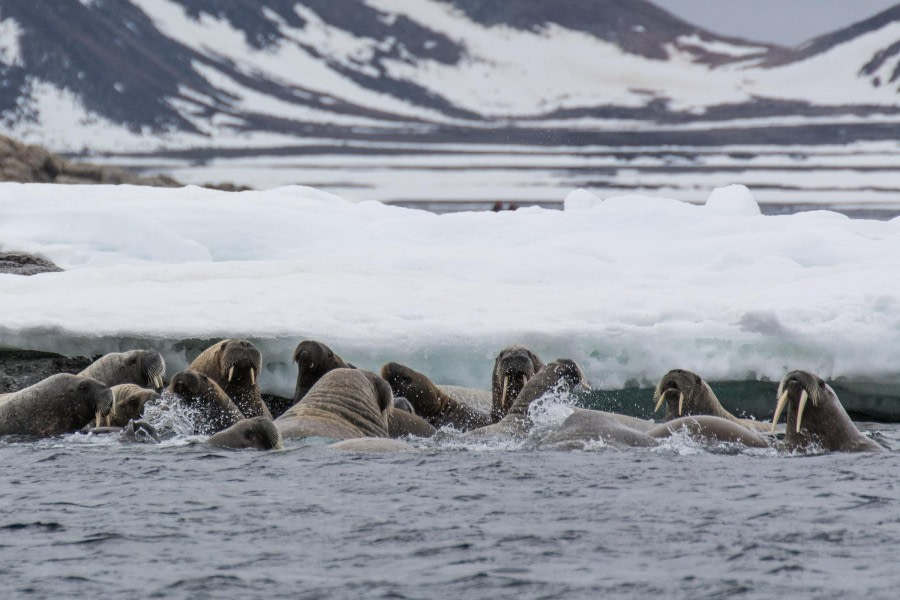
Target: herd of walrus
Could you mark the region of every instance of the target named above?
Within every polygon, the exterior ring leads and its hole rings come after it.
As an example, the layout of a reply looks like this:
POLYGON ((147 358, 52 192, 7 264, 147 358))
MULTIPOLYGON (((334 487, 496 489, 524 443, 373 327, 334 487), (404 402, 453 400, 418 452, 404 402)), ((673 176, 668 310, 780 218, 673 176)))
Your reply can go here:
MULTIPOLYGON (((144 418, 145 407, 160 405, 161 394, 192 411, 194 434, 209 436, 205 443, 222 448, 271 450, 283 448, 284 439, 323 438, 334 441, 329 448, 362 452, 417 451, 402 438, 434 436, 440 429, 464 440, 483 441, 526 438, 534 427, 530 407, 547 394, 573 394, 589 387, 582 369, 571 359, 559 359, 545 364, 535 353, 520 344, 506 347, 495 358, 490 391, 435 385, 426 375, 394 362, 383 365, 380 375, 353 367, 322 342, 300 341, 292 356, 299 372, 291 405, 274 410, 263 399, 259 384, 261 353, 248 339, 225 339, 207 348, 183 371, 166 380, 164 358, 156 351, 136 350, 106 354, 78 374, 56 374, 20 391, 0 395, 0 435, 46 437, 75 432, 118 435, 121 441, 159 441, 159 434, 144 418)), ((797 370, 785 375, 778 388, 774 418, 771 424, 734 417, 721 406, 711 387, 695 373, 677 368, 663 375, 654 391, 655 410, 666 409, 662 423, 604 411, 575 408, 560 426, 539 440, 538 447, 561 450, 582 448, 593 441, 617 449, 654 446, 677 431, 702 441, 723 442, 757 448, 777 446, 795 452, 882 452, 886 449, 859 431, 850 419, 832 388, 813 373, 797 370), (774 435, 781 413, 787 413, 783 437, 774 435)))

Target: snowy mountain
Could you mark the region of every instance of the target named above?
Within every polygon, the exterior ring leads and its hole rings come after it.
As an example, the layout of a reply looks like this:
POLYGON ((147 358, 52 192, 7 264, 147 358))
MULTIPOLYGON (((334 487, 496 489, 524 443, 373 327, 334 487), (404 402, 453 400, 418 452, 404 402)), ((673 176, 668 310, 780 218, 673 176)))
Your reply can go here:
POLYGON ((584 0, 487 2, 473 0, 267 0, 255 3, 206 0, 56 0, 52 3, 0 0, 0 116, 9 134, 59 150, 150 150, 163 148, 275 146, 319 139, 484 143, 587 144, 597 131, 631 132, 620 143, 632 143, 646 130, 671 131, 663 143, 695 140, 698 123, 719 122, 718 128, 752 132, 728 136, 741 142, 781 143, 775 124, 786 142, 799 124, 810 129, 795 134, 808 141, 825 142, 899 138, 900 7, 792 50, 719 36, 681 21, 647 1, 584 0), (841 121, 840 135, 821 126, 841 121))

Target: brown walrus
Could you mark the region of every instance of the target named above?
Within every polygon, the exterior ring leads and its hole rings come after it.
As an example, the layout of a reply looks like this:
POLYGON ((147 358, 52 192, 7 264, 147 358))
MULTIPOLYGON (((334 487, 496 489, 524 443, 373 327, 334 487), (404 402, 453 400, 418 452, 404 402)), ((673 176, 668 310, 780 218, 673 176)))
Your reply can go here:
POLYGON ((646 434, 654 438, 666 438, 679 431, 686 430, 691 437, 720 442, 738 443, 748 447, 764 448, 769 446, 768 441, 757 433, 740 424, 728 419, 707 415, 694 415, 679 418, 663 423, 649 430, 646 434))
POLYGON ((138 385, 145 388, 160 389, 164 386, 165 364, 163 357, 157 352, 146 350, 132 350, 130 351, 109 353, 101 357, 79 373, 79 375, 92 378, 103 383, 109 387, 128 383, 138 385))
POLYGON ((345 368, 339 368, 326 373, 299 402, 274 421, 283 438, 318 437, 345 439, 361 437, 389 437, 388 415, 393 406, 391 388, 384 379, 368 371, 345 368))
POLYGON ((519 345, 512 345, 500 351, 496 358, 492 374, 492 406, 491 415, 493 422, 497 422, 505 416, 516 399, 527 381, 543 368, 544 364, 536 354, 526 347, 519 345))
POLYGON ((395 395, 404 397, 414 406, 416 414, 438 429, 449 425, 461 431, 466 431, 488 425, 492 422, 490 414, 483 412, 447 395, 426 376, 406 366, 392 362, 384 365, 381 370, 381 375, 389 384, 395 395))
POLYGON ((312 387, 325 373, 338 368, 355 368, 347 363, 330 348, 324 344, 316 341, 304 340, 299 343, 293 353, 293 361, 298 365, 298 373, 293 400, 293 404, 298 403, 312 387))
POLYGON ((233 449, 247 449, 270 450, 284 449, 281 436, 278 430, 270 419, 263 417, 255 417, 247 419, 242 419, 230 427, 214 434, 207 439, 208 444, 219 447, 233 449))
POLYGON ((618 449, 641 447, 652 447, 658 445, 657 441, 645 432, 653 427, 647 421, 607 412, 576 408, 572 414, 554 431, 541 440, 540 447, 545 449, 566 450, 584 449, 589 442, 602 441, 606 446, 618 449))
POLYGON ((464 438, 503 437, 524 438, 532 428, 532 421, 528 413, 532 403, 549 392, 571 393, 578 389, 589 389, 584 373, 576 363, 569 359, 558 359, 548 364, 526 382, 505 416, 496 423, 466 432, 464 438))
POLYGON ((710 386, 698 375, 690 371, 679 369, 674 369, 665 374, 660 380, 654 391, 655 412, 665 403, 665 420, 670 421, 684 416, 699 415, 706 415, 719 417, 736 423, 754 431, 768 431, 767 424, 749 419, 743 419, 736 417, 723 408, 710 386))
POLYGON ((200 372, 211 378, 224 390, 245 417, 264 416, 271 419, 272 415, 262 399, 258 383, 261 361, 261 353, 250 341, 243 339, 227 339, 219 342, 203 351, 189 366, 189 370, 200 372))
POLYGON ((113 392, 104 384, 94 379, 70 374, 56 374, 20 391, 5 395, 0 405, 0 436, 13 434, 40 437, 47 437, 80 430, 98 415, 105 417, 113 407, 113 392))
POLYGON ((211 378, 202 373, 187 370, 173 375, 167 389, 171 393, 181 398, 185 404, 198 412, 198 420, 194 424, 195 431, 200 434, 209 435, 228 428, 245 417, 238 408, 220 386, 211 378))
POLYGON ((416 448, 400 440, 379 438, 351 438, 326 446, 330 449, 348 452, 365 453, 413 453, 420 451, 416 448))
POLYGON ((94 427, 124 427, 132 420, 137 420, 141 418, 144 406, 147 402, 158 399, 159 395, 156 391, 129 383, 114 386, 110 388, 114 396, 113 408, 108 415, 99 417, 95 420, 94 427))
POLYGON ((797 370, 786 374, 780 383, 777 394, 778 400, 772 422, 772 432, 782 412, 787 407, 787 423, 784 441, 788 449, 804 451, 820 449, 828 451, 851 452, 884 452, 885 448, 863 434, 857 429, 841 404, 834 390, 820 378, 813 374, 802 370, 797 370))

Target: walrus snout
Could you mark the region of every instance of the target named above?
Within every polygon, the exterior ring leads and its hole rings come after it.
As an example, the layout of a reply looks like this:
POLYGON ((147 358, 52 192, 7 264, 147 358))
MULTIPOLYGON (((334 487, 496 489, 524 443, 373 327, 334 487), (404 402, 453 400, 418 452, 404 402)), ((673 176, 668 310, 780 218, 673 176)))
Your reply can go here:
POLYGON ((788 373, 781 381, 778 391, 778 400, 773 418, 771 430, 773 434, 779 418, 786 405, 791 404, 791 409, 788 414, 794 413, 794 407, 796 407, 796 413, 795 432, 799 434, 802 423, 802 419, 808 402, 811 398, 813 406, 818 406, 821 393, 828 389, 824 380, 808 372, 799 370, 788 373))
POLYGON ((150 351, 142 351, 138 358, 140 365, 142 374, 145 380, 145 384, 157 390, 164 388, 165 363, 164 359, 158 352, 150 351))
MULTIPOLYGON (((113 411, 115 398, 112 390, 103 386, 105 388, 99 394, 97 400, 97 407, 96 411, 99 415, 104 416, 110 415, 113 411)), ((98 383, 98 385, 103 385, 98 383)))

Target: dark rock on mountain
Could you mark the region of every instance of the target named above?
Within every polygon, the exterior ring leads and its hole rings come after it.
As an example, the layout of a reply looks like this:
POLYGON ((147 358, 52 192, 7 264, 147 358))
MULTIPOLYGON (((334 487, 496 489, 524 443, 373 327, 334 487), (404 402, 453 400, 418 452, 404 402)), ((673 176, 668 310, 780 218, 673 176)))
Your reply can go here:
POLYGON ((25 276, 48 272, 58 272, 63 270, 49 260, 28 254, 19 252, 0 252, 0 273, 8 274, 25 275, 25 276))

